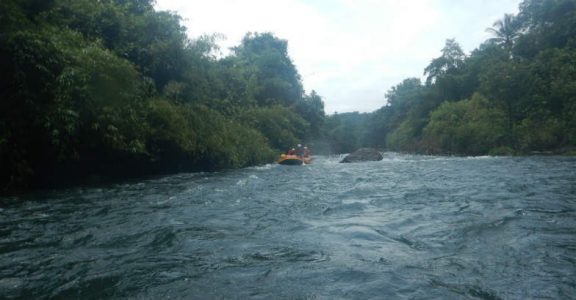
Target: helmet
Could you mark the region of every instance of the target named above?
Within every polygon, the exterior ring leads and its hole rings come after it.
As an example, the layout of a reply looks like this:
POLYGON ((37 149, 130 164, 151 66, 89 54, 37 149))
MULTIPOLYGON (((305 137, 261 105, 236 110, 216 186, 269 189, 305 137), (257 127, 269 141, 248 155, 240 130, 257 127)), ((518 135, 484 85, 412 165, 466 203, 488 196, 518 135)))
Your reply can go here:
POLYGON ((300 144, 298 144, 297 147, 302 147, 302 145, 300 144))

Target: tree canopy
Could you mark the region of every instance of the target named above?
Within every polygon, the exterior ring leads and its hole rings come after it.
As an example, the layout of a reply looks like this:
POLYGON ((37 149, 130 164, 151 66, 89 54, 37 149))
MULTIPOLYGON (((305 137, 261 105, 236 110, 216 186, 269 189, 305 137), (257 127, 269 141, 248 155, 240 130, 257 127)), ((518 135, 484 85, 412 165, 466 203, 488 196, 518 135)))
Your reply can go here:
POLYGON ((308 95, 304 92, 299 74, 288 53, 287 41, 278 38, 271 33, 248 33, 230 56, 223 57, 215 56, 217 35, 189 39, 178 15, 169 12, 155 11, 152 0, 109 0, 103 1, 81 0, 4 0, 0 4, 0 192, 30 187, 59 185, 95 177, 105 178, 187 171, 233 168, 269 162, 282 150, 298 142, 305 142, 319 134, 324 118, 322 98, 315 91, 308 95))
POLYGON ((270 33, 248 33, 228 56, 216 55, 218 34, 189 39, 178 14, 154 10, 153 0, 0 0, 0 191, 62 184, 94 178, 107 178, 173 172, 237 168, 271 161, 277 153, 299 142, 309 143, 333 152, 350 152, 361 146, 420 153, 474 155, 527 153, 547 151, 565 152, 576 149, 576 4, 573 0, 523 0, 518 15, 506 14, 486 30, 494 35, 468 54, 464 53, 456 40, 448 38, 440 54, 424 69, 425 83, 418 78, 405 79, 385 93, 386 105, 371 113, 347 113, 325 116, 323 98, 315 91, 305 92, 298 71, 288 53, 288 42, 270 33))
MULTIPOLYGON (((426 153, 471 155, 528 153, 548 151, 557 153, 576 152, 576 68, 576 2, 572 0, 524 0, 517 15, 506 14, 486 30, 494 35, 467 56, 454 39, 448 39, 439 57, 433 59, 425 69, 426 84, 421 84, 418 78, 407 79, 390 89, 386 95, 387 104, 374 112, 362 115, 350 126, 360 139, 350 140, 349 145, 379 147, 386 150, 426 153)), ((331 116, 342 121, 328 121, 325 131, 334 134, 344 120, 343 116, 331 116)), ((347 131, 333 137, 333 143, 338 145, 347 138, 347 131)), ((344 146, 338 147, 347 151, 350 147, 344 146)))

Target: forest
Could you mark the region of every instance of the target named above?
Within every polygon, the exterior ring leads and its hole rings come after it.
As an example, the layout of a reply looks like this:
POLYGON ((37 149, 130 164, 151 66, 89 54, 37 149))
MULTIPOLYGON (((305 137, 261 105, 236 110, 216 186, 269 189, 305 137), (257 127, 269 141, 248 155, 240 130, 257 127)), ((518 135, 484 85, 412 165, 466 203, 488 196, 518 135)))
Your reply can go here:
POLYGON ((371 113, 343 113, 325 116, 323 98, 314 91, 305 91, 298 71, 288 53, 288 42, 270 33, 248 33, 229 55, 219 55, 217 34, 188 39, 180 16, 174 13, 154 10, 154 0, 1 0, 0 5, 0 173, 0 192, 167 173, 222 170, 272 162, 279 152, 301 142, 308 143, 316 153, 348 153, 360 147, 375 147, 383 150, 427 154, 462 155, 512 155, 548 152, 574 154, 576 143, 576 0, 524 0, 517 15, 507 14, 488 28, 493 37, 467 55, 456 41, 448 38, 439 58, 433 58, 422 74, 425 81, 417 77, 405 79, 387 92, 385 106, 371 113))
POLYGON ((83 181, 188 171, 209 171, 248 166, 270 162, 278 155, 278 151, 317 137, 325 117, 322 99, 315 92, 305 93, 298 73, 287 52, 287 42, 269 33, 247 33, 241 43, 226 57, 217 56, 216 35, 189 39, 178 15, 169 12, 155 11, 152 0, 4 0, 0 2, 0 122, 0 190, 5 191, 35 187, 46 187, 83 181))
POLYGON ((327 116, 324 134, 335 152, 348 152, 363 146, 410 153, 456 155, 512 155, 553 153, 560 154, 576 154, 576 0, 526 0, 520 3, 518 15, 506 14, 486 30, 493 36, 467 55, 454 39, 447 39, 439 57, 433 58, 423 73, 425 80, 415 77, 406 79, 389 90, 385 96, 387 105, 371 113, 344 113, 327 116))

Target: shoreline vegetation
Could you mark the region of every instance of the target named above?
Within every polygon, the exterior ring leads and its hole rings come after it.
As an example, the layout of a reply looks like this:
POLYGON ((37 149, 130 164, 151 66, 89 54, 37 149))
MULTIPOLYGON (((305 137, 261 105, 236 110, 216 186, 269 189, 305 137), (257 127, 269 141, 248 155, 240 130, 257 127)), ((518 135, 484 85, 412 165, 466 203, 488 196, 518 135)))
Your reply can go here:
POLYGON ((385 106, 371 113, 343 113, 325 116, 323 98, 314 91, 304 91, 300 76, 287 51, 288 42, 270 33, 249 33, 225 58, 218 54, 218 34, 189 39, 178 15, 170 12, 155 11, 152 0, 6 0, 0 2, 0 181, 0 194, 101 180, 112 180, 172 173, 232 169, 272 162, 278 154, 298 143, 306 143, 315 154, 348 153, 362 147, 421 154, 493 155, 576 154, 576 2, 572 0, 524 0, 517 15, 506 15, 487 29, 494 35, 467 56, 454 39, 448 39, 441 53, 424 69, 425 81, 410 77, 388 91, 385 106))
POLYGON ((424 71, 425 81, 415 78, 407 78, 386 93, 387 104, 372 113, 343 113, 326 117, 324 136, 335 152, 348 153, 362 147, 369 147, 407 153, 447 155, 487 155, 576 154, 576 24, 576 0, 526 0, 520 3, 518 15, 506 14, 486 29, 492 36, 469 54, 465 54, 455 39, 447 39, 440 56, 433 58, 424 71))

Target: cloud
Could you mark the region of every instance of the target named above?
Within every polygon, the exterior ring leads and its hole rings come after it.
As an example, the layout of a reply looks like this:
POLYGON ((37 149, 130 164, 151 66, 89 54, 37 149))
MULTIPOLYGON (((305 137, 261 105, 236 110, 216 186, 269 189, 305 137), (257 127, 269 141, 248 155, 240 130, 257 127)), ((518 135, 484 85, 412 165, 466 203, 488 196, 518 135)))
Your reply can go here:
POLYGON ((466 51, 471 51, 489 37, 484 30, 505 13, 516 13, 519 0, 456 0, 318 0, 314 1, 298 0, 271 1, 267 0, 213 0, 209 1, 157 0, 157 9, 174 11, 181 15, 191 37, 214 33, 222 33, 228 38, 220 43, 223 48, 238 45, 246 32, 272 32, 280 38, 288 40, 289 52, 302 77, 304 86, 307 91, 315 90, 323 97, 327 113, 353 111, 369 112, 385 105, 385 92, 408 77, 421 77, 423 70, 433 58, 438 56, 447 38, 456 38, 466 51))

